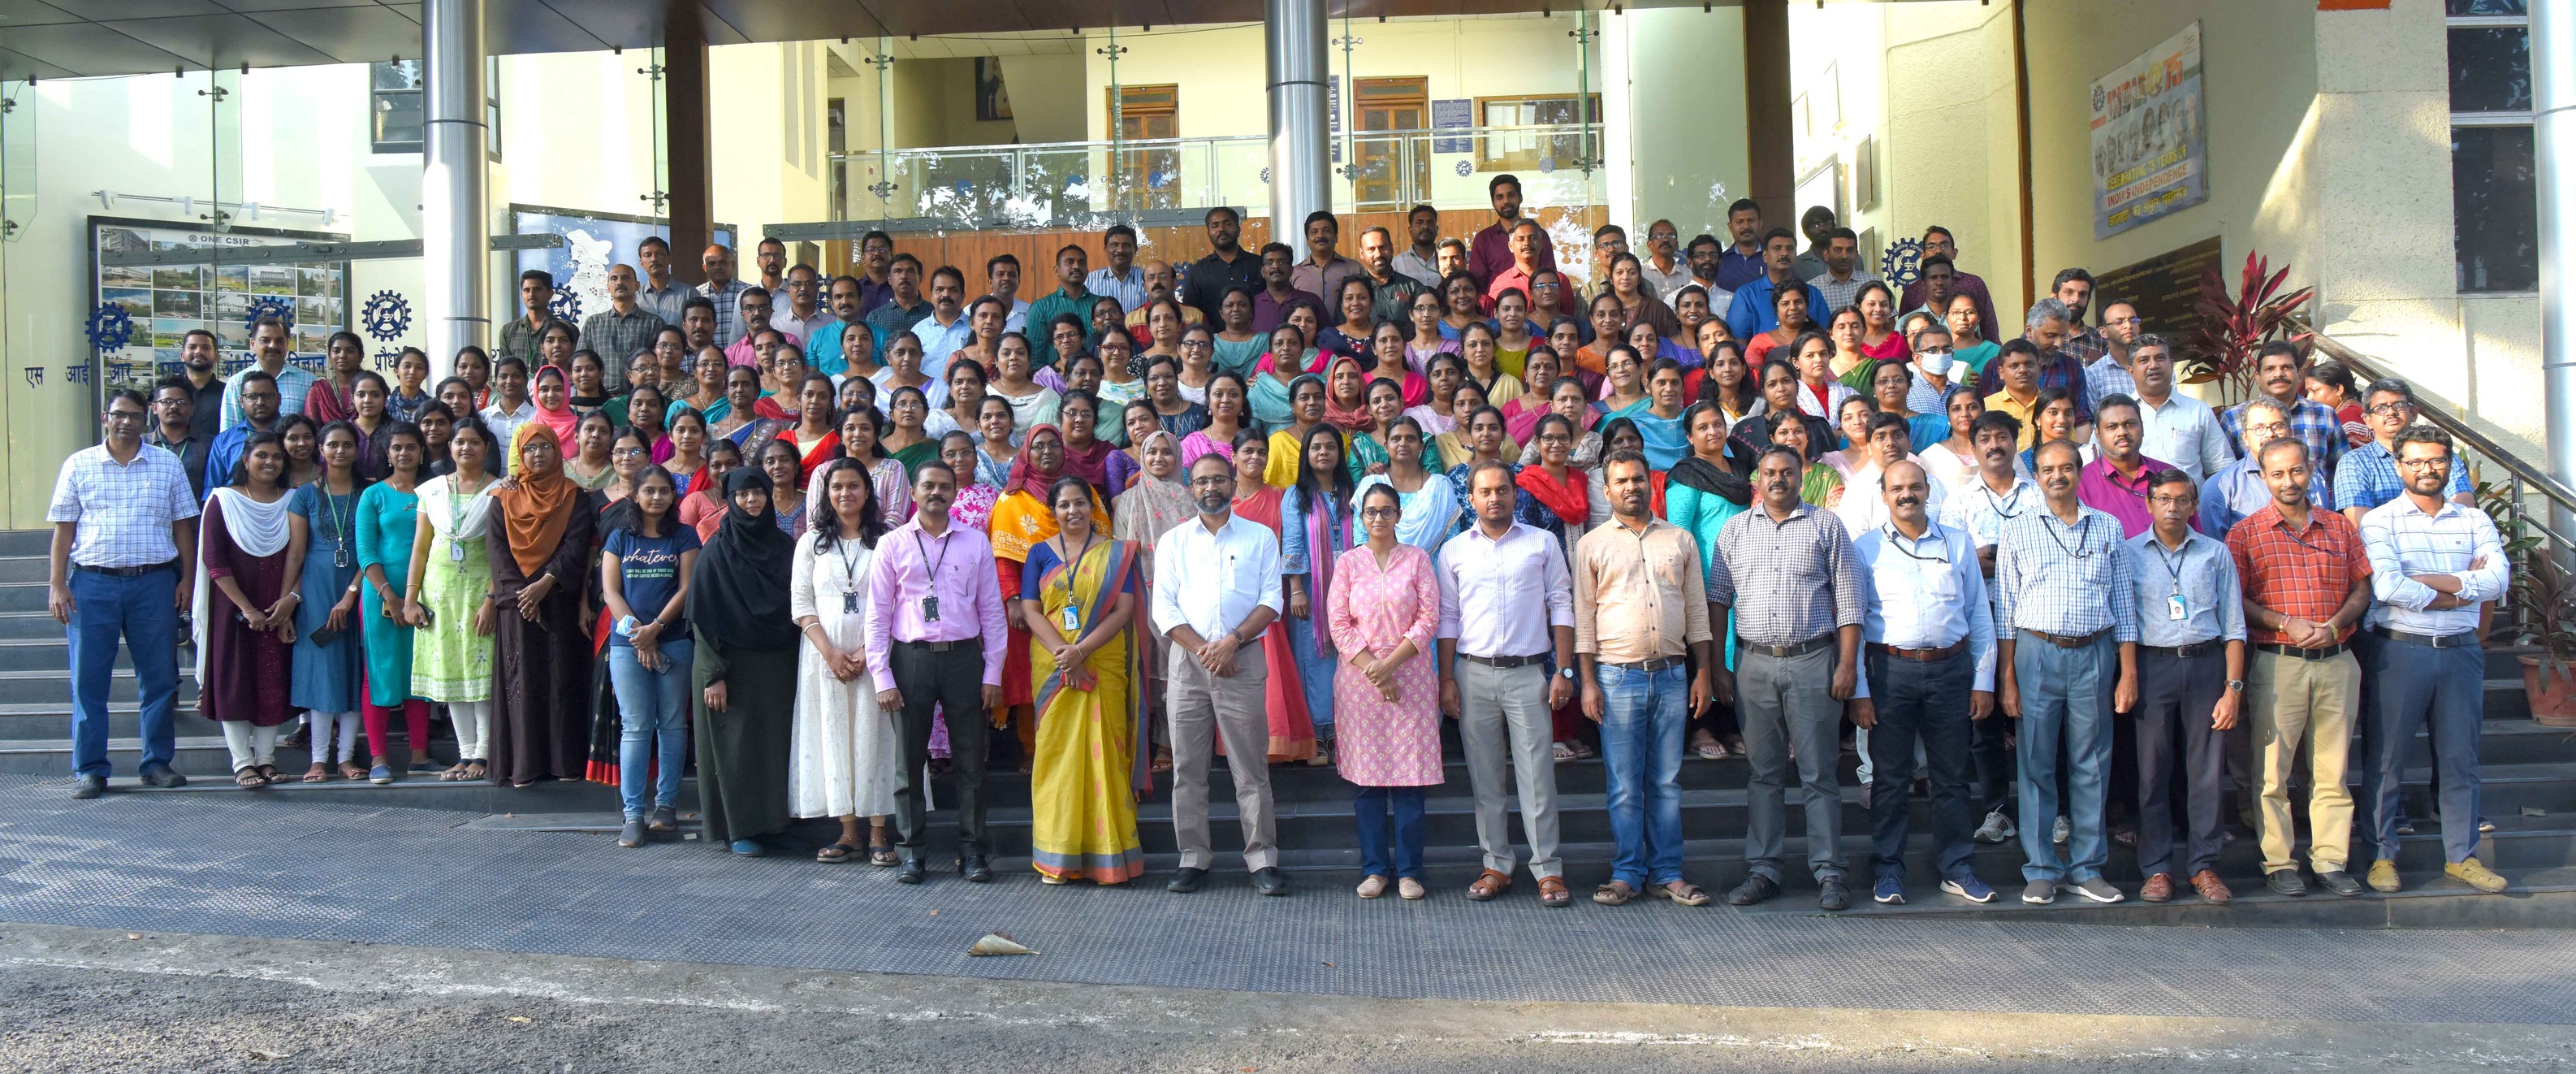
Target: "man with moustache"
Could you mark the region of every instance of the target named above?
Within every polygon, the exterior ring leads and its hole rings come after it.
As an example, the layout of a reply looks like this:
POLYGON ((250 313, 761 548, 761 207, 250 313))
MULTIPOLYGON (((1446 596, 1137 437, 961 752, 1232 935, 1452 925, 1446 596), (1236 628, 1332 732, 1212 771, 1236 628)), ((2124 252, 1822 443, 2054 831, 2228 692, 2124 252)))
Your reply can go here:
POLYGON ((830 281, 828 302, 834 319, 819 325, 808 340, 807 351, 809 361, 815 370, 837 377, 848 369, 844 342, 845 333, 852 330, 866 331, 861 306, 861 283, 856 277, 836 276, 830 281))
POLYGON ((1170 262, 1154 258, 1142 263, 1141 270, 1146 301, 1126 311, 1124 322, 1132 339, 1138 347, 1149 347, 1153 343, 1147 327, 1152 304, 1167 298, 1180 303, 1184 326, 1203 323, 1203 315, 1197 307, 1181 301, 1176 292, 1176 271, 1170 262))
POLYGON ((1199 516, 1167 531, 1154 548, 1153 628, 1168 638, 1166 713, 1171 735, 1173 785, 1171 807, 1181 861, 1166 890, 1187 894, 1201 890, 1213 863, 1208 816, 1208 773, 1214 741, 1223 742, 1245 839, 1244 857, 1256 894, 1284 896, 1288 886, 1278 865, 1273 804, 1267 762, 1268 725, 1263 696, 1268 671, 1259 638, 1283 608, 1278 539, 1266 526, 1233 515, 1234 469, 1224 456, 1212 453, 1196 458, 1189 469, 1189 489, 1199 516))
POLYGON ((622 394, 628 389, 629 356, 648 349, 667 321, 640 305, 639 282, 634 268, 623 264, 611 265, 607 276, 611 308, 588 315, 581 326, 576 347, 590 350, 603 360, 603 380, 611 394, 622 394))
POLYGON ((1936 524, 1928 513, 1933 484, 1919 462, 1901 461, 1888 465, 1879 482, 1888 520, 1854 540, 1853 555, 1864 581, 1864 674, 1853 700, 1854 721, 1868 727, 1873 779, 1870 803, 1874 901, 1883 904, 1905 903, 1904 864, 1918 742, 1928 768, 1936 871, 1943 891, 1982 905, 1996 895, 1972 870, 1974 814, 1968 794, 1973 725, 1990 721, 1994 711, 1995 637, 1983 572, 1974 540, 1964 528, 1936 524))
MULTIPOLYGON (((2234 455, 2228 435, 2207 403, 2174 390, 2174 362, 2169 344, 2161 336, 2144 333, 2128 344, 2128 370, 2135 384, 2143 432, 2139 450, 2171 465, 2199 482, 2233 461, 2234 455)), ((2123 304, 2115 304, 2109 314, 2116 319, 2123 304)), ((2224 531, 2204 531, 2223 540, 2224 531)))
POLYGON ((2165 902, 2174 898, 2179 875, 2208 903, 2227 904, 2233 895, 2214 871, 2223 845, 2222 806, 2226 733, 2236 726, 2245 686, 2245 619, 2235 562, 2222 540, 2194 532, 2198 490, 2188 473, 2161 467, 2147 479, 2152 528, 2125 543, 2139 615, 2138 704, 2130 713, 2135 729, 2135 779, 2138 790, 2136 852, 2144 883, 2138 895, 2143 902, 2165 902), (2170 795, 2178 769, 2184 785, 2187 823, 2179 866, 2170 795))
MULTIPOLYGON (((1495 177, 1488 183, 1489 197, 1495 221, 1477 232, 1468 243, 1466 271, 1483 287, 1515 260, 1509 250, 1509 238, 1512 230, 1522 218, 1523 195, 1522 184, 1515 174, 1505 173, 1495 177)), ((1549 272, 1558 270, 1553 251, 1542 226, 1536 248, 1536 261, 1549 272)), ((1444 280, 1448 272, 1443 269, 1438 276, 1444 280)))
POLYGON ((2137 536, 2148 528, 2152 520, 2148 508, 2149 482, 2156 473, 2173 468, 2167 463, 2140 453, 2143 436, 2142 410, 2130 396, 2115 394, 2104 397, 2097 418, 2099 457, 2084 466, 2076 491, 2082 503, 2118 519, 2124 539, 2137 536))
POLYGON ((2018 722, 2020 811, 2025 820, 2058 816, 2060 751, 2065 755, 2070 836, 2065 854, 2035 825, 2022 826, 2026 904, 2050 904, 2062 890, 2102 904, 2120 902, 2125 895, 2101 875, 2109 852, 2104 817, 2113 713, 2135 708, 2137 618, 2129 568, 2116 518, 2082 504, 2075 491, 2083 464, 2074 443, 2059 439, 2040 445, 2034 454, 2042 504, 2003 524, 1999 534, 1996 570, 2001 705, 2018 722))
POLYGON ((915 516, 879 540, 869 576, 870 613, 864 627, 864 642, 880 709, 896 718, 903 767, 894 799, 903 862, 896 879, 905 884, 921 884, 926 874, 925 769, 934 708, 964 717, 948 720, 956 781, 960 872, 969 882, 990 882, 990 846, 985 825, 986 712, 1000 705, 1007 630, 990 545, 982 531, 952 523, 949 509, 955 498, 957 474, 935 459, 918 467, 913 488, 915 516))
POLYGON ((1147 291, 1141 270, 1134 261, 1139 245, 1137 233, 1131 225, 1117 222, 1103 232, 1104 266, 1088 273, 1081 282, 1088 294, 1115 297, 1124 309, 1140 308, 1146 299, 1147 291))
POLYGON ((892 298, 894 293, 889 273, 895 254, 892 236, 881 230, 870 230, 863 235, 860 246, 859 317, 863 319, 892 298))
POLYGON ((1749 340, 1758 333, 1772 330, 1779 324, 1774 297, 1779 289, 1796 288, 1805 290, 1811 315, 1821 325, 1829 317, 1822 293, 1794 275, 1795 239, 1786 229, 1774 229, 1763 237, 1761 250, 1767 266, 1766 274, 1744 281, 1735 288, 1726 319, 1731 333, 1739 340, 1749 340))
POLYGON ((2135 396, 2139 394, 2139 386, 2132 367, 2135 342, 2140 338, 2143 322, 2134 302, 2126 299, 2113 299, 2103 303, 2099 326, 2089 331, 2103 344, 2104 352, 2086 366, 2087 391, 2094 397, 2089 401, 2097 410, 2103 397, 2114 393, 2135 396))
POLYGON ((1395 267, 1391 232, 1382 227, 1372 227, 1361 233, 1360 262, 1372 289, 1372 317, 1374 321, 1391 321, 1404 325, 1414 296, 1429 286, 1412 276, 1395 267))
MULTIPOLYGON (((1975 483, 1946 499, 1941 519, 1945 526, 1967 532, 1977 553, 1990 603, 1999 595, 1992 584, 2001 526, 2036 508, 2041 496, 2035 484, 2019 470, 2018 453, 2021 422, 2009 414, 1990 411, 1980 415, 1971 427, 1971 442, 1980 470, 1975 483)), ((1997 845, 2017 835, 2014 763, 2005 743, 2012 730, 2007 720, 1972 721, 1970 742, 1977 768, 1976 787, 1988 810, 1974 837, 1980 842, 1997 845)), ((1990 609, 1990 619, 2001 624, 2000 608, 1990 609)))
MULTIPOLYGON (((1793 756, 1804 793, 1808 865, 1819 886, 1819 905, 1830 912, 1848 908, 1849 895, 1840 845, 1842 803, 1836 772, 1844 701, 1867 694, 1859 685, 1859 654, 1866 608, 1865 587, 1848 532, 1836 513, 1801 502, 1805 459, 1792 449, 1774 446, 1757 463, 1758 508, 1738 513, 1722 524, 1708 584, 1711 623, 1732 607, 1738 642, 1737 694, 1751 776, 1745 852, 1749 876, 1726 897, 1731 906, 1754 905, 1779 894, 1785 838, 1785 792, 1793 756)), ((1854 709, 1853 721, 1864 730, 1871 725, 1867 707, 1854 709)))
POLYGON ((1438 270, 1440 238, 1438 233, 1439 211, 1429 204, 1417 204, 1408 211, 1407 220, 1409 247, 1391 256, 1390 265, 1394 272, 1414 281, 1421 288, 1436 288, 1443 277, 1438 270))
MULTIPOLYGON (((1221 324, 1220 305, 1226 292, 1236 285, 1257 289, 1262 285, 1261 258, 1242 249, 1239 244, 1242 216, 1232 207, 1220 206, 1208 210, 1204 217, 1204 225, 1211 251, 1207 256, 1190 263, 1183 275, 1180 296, 1182 302, 1198 310, 1202 323, 1221 324)), ((1084 311, 1084 319, 1088 324, 1088 312, 1084 311)))
MULTIPOLYGON (((287 363, 291 331, 285 321, 273 315, 260 317, 251 327, 250 348, 254 361, 253 368, 265 375, 280 395, 270 419, 280 414, 300 414, 317 376, 312 371, 287 363)), ((247 417, 241 394, 243 373, 235 373, 222 396, 220 428, 227 431, 243 424, 247 417)), ((230 484, 228 463, 226 472, 219 484, 230 484)))
POLYGON ((1320 296, 1337 296, 1343 281, 1362 272, 1361 264, 1338 253, 1338 219, 1328 210, 1316 210, 1307 217, 1302 230, 1309 250, 1306 256, 1292 267, 1292 284, 1296 289, 1320 296))
POLYGON ((1713 235, 1703 234, 1692 239, 1686 249, 1688 276, 1662 295, 1667 303, 1675 303, 1682 288, 1695 285, 1707 292, 1710 309, 1716 311, 1731 309, 1732 289, 1721 286, 1717 283, 1722 245, 1713 235))
POLYGON ((186 379, 193 404, 189 424, 191 436, 209 440, 222 429, 223 398, 227 387, 218 371, 218 339, 212 331, 196 327, 184 334, 181 349, 181 374, 186 379))
POLYGON ((691 286, 674 278, 672 251, 667 240, 657 234, 645 238, 638 244, 637 259, 644 274, 637 298, 638 304, 668 324, 678 324, 683 314, 686 301, 695 293, 691 286))
MULTIPOLYGON (((2273 402, 2288 422, 2288 435, 2308 445, 2313 471, 2331 487, 2334 472, 2351 448, 2335 410, 2304 396, 2304 357, 2296 344, 2284 340, 2277 340, 2264 344, 2258 353, 2256 380, 2261 399, 2273 402)), ((2254 401, 2250 400, 2221 414, 2222 425, 2233 438, 2243 435, 2244 413, 2254 401)))
POLYGON ((865 314, 862 319, 871 332, 875 346, 872 353, 882 356, 889 353, 892 339, 896 333, 910 331, 913 325, 932 314, 932 305, 921 291, 924 270, 919 258, 908 252, 892 254, 887 271, 888 295, 886 300, 865 314))
MULTIPOLYGON (((1726 225, 1733 244, 1719 253, 1717 284, 1728 291, 1737 291, 1764 275, 1769 267, 1759 205, 1750 198, 1740 198, 1729 205, 1726 225)), ((1795 272, 1795 240, 1793 236, 1789 271, 1795 272)))
POLYGON ((2086 326, 2084 318, 2093 298, 2094 280, 2084 268, 2070 267, 2059 272, 2053 282, 2051 295, 2068 309, 2069 334, 2059 349, 2069 357, 2080 363, 2090 364, 2108 352, 2107 341, 2098 329, 2086 326))
POLYGON ((696 288, 697 294, 710 300, 716 313, 715 345, 728 348, 743 337, 745 332, 739 318, 739 297, 752 285, 734 276, 735 264, 733 250, 722 244, 711 244, 703 251, 701 261, 705 282, 696 288))

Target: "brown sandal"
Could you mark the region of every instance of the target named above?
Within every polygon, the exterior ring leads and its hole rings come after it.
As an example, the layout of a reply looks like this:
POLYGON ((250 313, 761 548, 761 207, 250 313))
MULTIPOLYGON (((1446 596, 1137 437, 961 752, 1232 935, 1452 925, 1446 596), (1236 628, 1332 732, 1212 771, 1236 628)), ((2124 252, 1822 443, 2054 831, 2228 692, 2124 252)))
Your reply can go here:
POLYGON ((302 782, 309 784, 317 784, 330 782, 331 774, 329 766, 316 762, 302 777, 302 782))
POLYGON ((347 781, 355 782, 368 778, 368 770, 352 761, 343 761, 339 768, 340 778, 347 781))
POLYGON ((1561 877, 1549 876, 1540 878, 1538 882, 1540 903, 1547 908, 1563 908, 1569 905, 1572 897, 1561 877))
POLYGON ((1624 881, 1615 879, 1598 887, 1593 896, 1593 901, 1600 905, 1611 906, 1624 905, 1638 896, 1638 890, 1624 881))
POLYGON ((1471 901, 1488 901, 1508 890, 1512 882, 1509 875, 1498 871, 1487 869, 1468 887, 1466 894, 1471 901))
POLYGON ((243 789, 261 789, 269 786, 269 780, 260 774, 256 767, 246 767, 237 771, 235 777, 236 787, 243 789))

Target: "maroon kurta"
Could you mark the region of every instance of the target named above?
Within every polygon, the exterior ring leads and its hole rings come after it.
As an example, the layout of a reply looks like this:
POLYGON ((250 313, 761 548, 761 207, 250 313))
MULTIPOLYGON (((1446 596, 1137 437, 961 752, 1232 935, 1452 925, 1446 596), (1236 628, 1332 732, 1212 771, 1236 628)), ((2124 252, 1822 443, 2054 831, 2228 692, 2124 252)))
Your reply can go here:
POLYGON ((591 624, 580 616, 597 512, 590 496, 576 497, 565 509, 571 513, 560 542, 545 566, 557 579, 534 620, 523 619, 517 610, 517 595, 531 580, 511 554, 506 530, 496 513, 487 543, 497 599, 495 683, 489 745, 490 773, 495 782, 509 787, 547 779, 583 778, 590 753, 592 669, 591 624))
POLYGON ((264 609, 282 598, 291 577, 286 548, 265 557, 251 557, 233 542, 223 520, 220 498, 209 498, 200 521, 202 567, 210 585, 206 630, 205 678, 201 685, 199 710, 207 720, 247 722, 263 728, 287 723, 292 646, 272 632, 253 632, 239 617, 240 609, 212 579, 231 576, 248 599, 264 609))

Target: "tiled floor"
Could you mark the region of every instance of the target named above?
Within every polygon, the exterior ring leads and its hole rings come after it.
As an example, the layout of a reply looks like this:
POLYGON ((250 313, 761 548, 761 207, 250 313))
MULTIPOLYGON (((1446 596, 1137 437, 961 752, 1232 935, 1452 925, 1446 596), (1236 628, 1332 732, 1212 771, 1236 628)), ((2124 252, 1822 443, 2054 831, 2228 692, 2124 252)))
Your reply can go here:
POLYGON ((2420 1021, 2576 1022, 2576 932, 2221 930, 1826 918, 1681 908, 1652 900, 1622 908, 1541 909, 1523 886, 1501 902, 1474 905, 1449 889, 1424 902, 1368 901, 1311 882, 1283 900, 1255 898, 1235 873, 1196 897, 1163 893, 1159 877, 1131 890, 1041 886, 1031 873, 976 887, 945 874, 918 888, 895 884, 891 870, 790 858, 740 859, 695 842, 624 852, 602 836, 466 828, 470 814, 298 804, 255 795, 115 795, 89 804, 66 800, 62 781, 0 776, 0 919, 120 929, 340 940, 663 960, 1222 989, 1488 1000, 1626 1002, 2420 1021), (1007 930, 1043 953, 1036 958, 967 958, 974 937, 1007 930))

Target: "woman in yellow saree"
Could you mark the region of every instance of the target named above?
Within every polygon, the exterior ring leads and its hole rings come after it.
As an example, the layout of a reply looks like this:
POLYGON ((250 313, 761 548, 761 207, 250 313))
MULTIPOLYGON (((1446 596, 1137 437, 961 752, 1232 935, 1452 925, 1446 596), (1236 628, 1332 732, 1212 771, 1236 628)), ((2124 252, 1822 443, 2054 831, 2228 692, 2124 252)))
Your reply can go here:
POLYGON ((1033 863, 1047 884, 1086 879, 1105 885, 1122 884, 1141 875, 1144 861, 1133 807, 1139 789, 1150 787, 1150 778, 1136 756, 1144 725, 1142 665, 1132 629, 1141 594, 1138 546, 1095 530, 1095 502, 1087 482, 1067 476, 1048 489, 1059 532, 1029 547, 1020 592, 1021 615, 1030 632, 1029 658, 1038 716, 1031 783, 1033 863))

